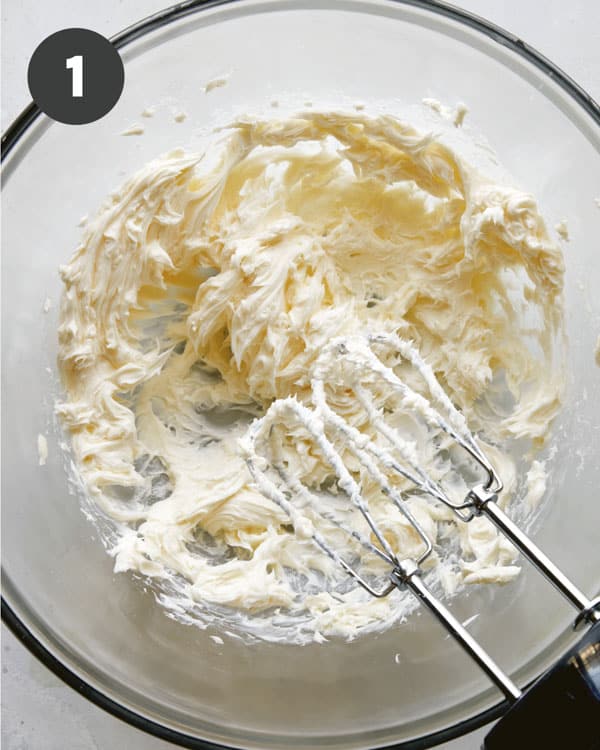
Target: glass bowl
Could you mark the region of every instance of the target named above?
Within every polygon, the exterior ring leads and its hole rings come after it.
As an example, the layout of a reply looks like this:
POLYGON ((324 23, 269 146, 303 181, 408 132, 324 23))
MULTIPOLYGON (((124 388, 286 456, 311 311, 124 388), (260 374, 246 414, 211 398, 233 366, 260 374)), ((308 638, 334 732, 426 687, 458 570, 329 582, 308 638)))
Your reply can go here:
MULTIPOLYGON (((543 511, 530 530, 534 538, 589 595, 600 588, 598 425, 600 421, 600 376, 593 357, 600 326, 599 208, 600 116, 596 104, 561 72, 520 41, 474 17, 438 3, 352 0, 247 0, 243 2, 184 2, 132 27, 113 39, 122 50, 127 79, 123 96, 111 113, 96 123, 75 127, 52 123, 30 106, 6 133, 3 183, 2 368, 3 615, 22 640, 61 677, 103 707, 156 735, 189 747, 318 748, 428 747, 462 733, 500 713, 499 694, 429 616, 416 613, 404 625, 372 637, 305 647, 227 639, 222 645, 211 638, 218 632, 185 626, 168 618, 142 583, 128 575, 113 575, 111 561, 81 511, 76 489, 69 482, 52 407, 58 390, 55 364, 59 265, 67 261, 79 240, 78 218, 95 210, 105 195, 141 164, 179 144, 200 150, 214 128, 245 112, 270 117, 306 107, 348 109, 361 102, 367 112, 404 112, 429 96, 450 104, 466 101, 473 129, 485 134, 509 172, 539 199, 550 226, 566 217, 571 239, 565 246, 567 326, 569 337, 569 384, 565 407, 556 430, 552 477, 543 511), (37 434, 48 434, 47 465, 38 467, 37 434), (145 125, 143 136, 122 137, 121 132, 137 121, 145 125), (204 94, 205 83, 225 75, 227 84, 204 94), (141 120, 143 109, 157 106, 154 117, 141 120), (188 114, 184 122, 174 122, 178 111, 188 114)), ((461 620, 480 614, 469 628, 520 686, 530 682, 575 640, 570 627, 574 614, 534 570, 525 565, 520 579, 503 588, 474 587, 450 604, 461 620)))

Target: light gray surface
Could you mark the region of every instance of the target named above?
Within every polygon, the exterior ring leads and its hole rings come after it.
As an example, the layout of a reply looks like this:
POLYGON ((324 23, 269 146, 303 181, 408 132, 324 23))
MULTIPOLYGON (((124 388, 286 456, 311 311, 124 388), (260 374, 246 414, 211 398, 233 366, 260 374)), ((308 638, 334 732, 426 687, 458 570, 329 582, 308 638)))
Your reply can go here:
MULTIPOLYGON (((3 627, 2 634, 2 741, 5 750, 103 750, 114 747, 132 750, 166 750, 174 746, 143 734, 102 712, 64 685, 39 663, 3 627)), ((105 0, 101 2, 74 0, 53 0, 52 4, 41 4, 32 0, 5 0, 2 4, 2 130, 6 127, 18 112, 27 104, 26 69, 28 59, 38 43, 53 31, 70 26, 84 26, 108 35, 161 8, 161 0, 105 0)), ((536 0, 525 0, 521 3, 505 3, 500 0, 463 0, 460 5, 503 26, 524 39, 559 65, 597 99, 600 95, 600 7, 595 0, 547 0, 540 18, 541 4, 536 0)), ((481 731, 443 746, 445 750, 470 750, 478 747, 485 732, 481 731)))

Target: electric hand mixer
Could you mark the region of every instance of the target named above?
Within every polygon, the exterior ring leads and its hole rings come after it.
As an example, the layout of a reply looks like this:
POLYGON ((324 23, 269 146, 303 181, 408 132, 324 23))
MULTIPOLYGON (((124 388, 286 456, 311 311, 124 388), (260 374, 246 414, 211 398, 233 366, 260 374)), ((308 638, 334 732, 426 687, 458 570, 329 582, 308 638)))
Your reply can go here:
POLYGON ((395 588, 410 590, 470 655, 504 694, 512 707, 486 738, 485 748, 519 747, 535 723, 537 747, 556 747, 593 748, 600 739, 600 597, 589 600, 515 524, 496 503, 503 483, 469 430, 462 414, 455 408, 430 368, 413 345, 394 334, 376 334, 336 339, 330 343, 317 360, 311 378, 311 408, 292 397, 276 400, 261 419, 255 420, 240 442, 249 470, 259 491, 286 511, 299 537, 309 538, 374 597, 387 597, 395 588), (574 626, 593 625, 583 640, 525 692, 521 691, 422 580, 422 565, 433 553, 433 543, 411 511, 393 475, 401 476, 419 495, 444 504, 465 524, 481 514, 490 520, 578 611, 574 626), (325 520, 345 532, 357 545, 390 565, 383 586, 364 576, 323 535, 307 517, 306 509, 319 510, 319 497, 291 472, 272 450, 260 452, 275 426, 301 425, 333 473, 339 490, 363 516, 371 532, 366 535, 327 514, 325 520), (415 413, 428 426, 443 433, 473 461, 485 479, 471 486, 462 500, 452 499, 446 489, 420 465, 412 442, 387 421, 366 382, 376 382, 398 398, 404 408, 415 413), (369 506, 356 473, 342 455, 351 455, 415 531, 421 542, 419 554, 406 558, 394 551, 369 506), (345 388, 351 391, 370 425, 370 431, 356 428, 331 406, 325 387, 335 367, 338 379, 341 366, 345 388), (382 357, 394 353, 416 372, 429 393, 431 401, 408 384, 382 357))

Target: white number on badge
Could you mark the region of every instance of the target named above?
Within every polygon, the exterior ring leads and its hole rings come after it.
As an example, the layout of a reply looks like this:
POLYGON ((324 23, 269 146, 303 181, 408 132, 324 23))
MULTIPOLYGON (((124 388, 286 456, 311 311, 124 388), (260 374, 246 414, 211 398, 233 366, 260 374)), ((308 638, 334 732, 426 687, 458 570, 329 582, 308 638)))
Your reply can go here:
POLYGON ((83 55, 77 55, 66 59, 66 68, 72 70, 72 97, 83 97, 83 55))

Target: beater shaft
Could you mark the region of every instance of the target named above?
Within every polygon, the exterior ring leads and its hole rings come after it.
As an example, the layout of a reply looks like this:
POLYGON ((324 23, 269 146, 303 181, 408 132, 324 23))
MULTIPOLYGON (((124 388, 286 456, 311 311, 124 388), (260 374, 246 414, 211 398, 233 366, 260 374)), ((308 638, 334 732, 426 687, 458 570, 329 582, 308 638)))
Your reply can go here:
POLYGON ((519 699, 522 694, 520 690, 501 669, 466 629, 439 600, 431 592, 423 581, 419 574, 419 568, 411 561, 403 561, 402 567, 394 570, 389 576, 399 589, 406 587, 417 597, 444 627, 447 631, 471 657, 490 678, 503 693, 509 701, 513 702, 519 699))
POLYGON ((471 493, 477 510, 491 520, 494 524, 570 603, 578 610, 579 614, 574 623, 575 630, 586 622, 590 624, 600 621, 600 598, 590 599, 562 572, 502 510, 494 500, 495 495, 490 495, 480 488, 475 488, 471 493))

